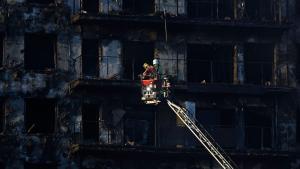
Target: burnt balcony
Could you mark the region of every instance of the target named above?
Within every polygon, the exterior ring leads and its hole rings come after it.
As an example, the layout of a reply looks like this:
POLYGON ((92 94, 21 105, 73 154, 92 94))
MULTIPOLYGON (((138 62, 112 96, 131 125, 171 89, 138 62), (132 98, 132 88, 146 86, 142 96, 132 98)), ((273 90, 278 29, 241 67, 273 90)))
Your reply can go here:
MULTIPOLYGON (((188 61, 180 59, 161 59, 160 62, 171 64, 173 71, 168 67, 161 68, 162 74, 171 71, 168 74, 170 78, 172 86, 172 93, 177 94, 220 94, 255 95, 281 94, 294 92, 295 88, 291 87, 289 83, 289 76, 288 71, 283 71, 289 69, 287 65, 283 64, 277 67, 284 73, 279 73, 273 69, 272 63, 262 62, 256 62, 250 61, 238 66, 229 61, 211 60, 188 60, 188 61), (188 62, 186 73, 180 72, 186 69, 178 64, 180 63, 185 63, 188 62), (232 71, 241 72, 245 71, 244 75, 235 75, 232 71), (282 77, 276 74, 283 74, 285 77, 282 77), (234 70, 233 67, 235 67, 240 70, 234 70), (240 67, 244 66, 243 71, 240 67), (277 78, 275 81, 275 73, 277 78), (239 79, 241 76, 245 78, 239 79)), ((136 60, 132 58, 127 60, 125 60, 115 56, 102 56, 99 63, 97 57, 86 57, 86 60, 80 57, 75 64, 77 74, 77 78, 69 83, 69 93, 72 94, 80 93, 95 94, 108 94, 112 93, 119 94, 126 93, 140 95, 140 80, 139 75, 143 71, 142 64, 146 61, 142 60, 136 60)))
MULTIPOLYGON (((140 137, 139 132, 143 132, 143 127, 148 128, 140 124, 139 129, 130 130, 129 134, 125 122, 122 127, 114 128, 105 126, 103 121, 87 121, 75 123, 73 129, 72 144, 77 145, 79 149, 79 154, 91 154, 110 158, 118 156, 118 157, 133 156, 152 156, 152 158, 156 158, 157 156, 164 157, 174 157, 176 156, 182 158, 188 156, 188 157, 207 156, 209 155, 199 142, 197 142, 194 138, 190 137, 188 138, 194 140, 190 145, 186 145, 176 146, 172 145, 168 146, 159 143, 164 137, 168 138, 170 136, 161 135, 161 134, 154 137, 144 133, 148 137, 140 137), (155 138, 157 141, 151 140, 155 138), (129 141, 128 138, 132 138, 129 141)), ((241 156, 248 157, 246 156, 267 157, 280 157, 287 158, 288 150, 284 147, 273 147, 274 138, 272 132, 273 131, 271 127, 256 126, 246 126, 241 128, 236 126, 219 126, 211 126, 205 127, 207 130, 218 143, 221 146, 232 156, 241 156), (238 140, 236 138, 240 131, 242 128, 246 135, 238 140), (237 146, 241 146, 241 143, 243 148, 237 146)), ((186 132, 190 132, 187 129, 186 132)))
POLYGON ((176 27, 175 31, 180 29, 183 30, 203 30, 215 28, 227 28, 231 30, 234 29, 241 31, 241 28, 248 30, 252 30, 256 28, 260 30, 272 30, 275 32, 279 33, 290 27, 288 23, 281 20, 279 16, 275 16, 272 6, 267 4, 258 4, 261 6, 268 6, 270 8, 270 12, 265 12, 263 7, 257 8, 256 4, 249 4, 249 10, 245 9, 235 10, 240 12, 234 12, 234 4, 225 4, 232 2, 222 0, 204 1, 206 0, 199 1, 189 0, 186 6, 178 0, 177 0, 175 4, 164 5, 151 2, 147 5, 139 3, 133 0, 124 4, 115 4, 109 1, 100 5, 99 2, 92 3, 87 1, 83 1, 73 0, 73 12, 72 23, 84 25, 89 24, 93 24, 101 26, 108 26, 121 25, 127 27, 144 27, 158 29, 156 28, 162 29, 166 23, 170 32, 175 27, 176 27))

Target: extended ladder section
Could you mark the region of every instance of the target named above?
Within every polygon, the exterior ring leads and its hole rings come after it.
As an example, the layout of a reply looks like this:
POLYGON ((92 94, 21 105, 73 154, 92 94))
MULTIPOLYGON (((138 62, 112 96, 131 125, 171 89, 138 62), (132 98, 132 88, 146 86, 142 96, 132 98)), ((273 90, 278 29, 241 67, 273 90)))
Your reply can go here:
POLYGON ((206 149, 215 159, 222 167, 224 169, 235 169, 239 168, 237 166, 225 152, 214 140, 204 128, 200 123, 198 126, 195 123, 187 114, 188 111, 186 109, 179 106, 175 104, 169 100, 166 101, 169 106, 174 112, 182 121, 206 149))

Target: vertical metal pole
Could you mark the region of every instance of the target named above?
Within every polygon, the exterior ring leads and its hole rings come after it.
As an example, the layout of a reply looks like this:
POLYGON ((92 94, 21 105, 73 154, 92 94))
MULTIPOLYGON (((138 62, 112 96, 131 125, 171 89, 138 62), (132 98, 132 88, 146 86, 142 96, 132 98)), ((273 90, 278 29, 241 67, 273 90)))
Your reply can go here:
POLYGON ((109 8, 110 5, 109 1, 111 0, 107 0, 107 13, 109 14, 110 13, 109 8))
POLYGON ((232 0, 235 2, 233 2, 234 16, 235 21, 238 17, 237 16, 237 9, 238 5, 237 7, 238 3, 237 5, 237 0, 232 0))
POLYGON ((264 68, 264 63, 260 63, 261 75, 261 85, 264 85, 265 81, 264 72, 263 66, 264 68))
POLYGON ((277 124, 278 108, 278 103, 277 96, 275 96, 274 99, 274 110, 275 108, 274 113, 274 117, 272 121, 273 121, 273 125, 271 126, 273 126, 272 133, 272 148, 273 148, 277 147, 274 145, 277 145, 278 140, 277 139, 277 124))
POLYGON ((263 144, 264 138, 263 139, 264 133, 264 127, 261 127, 261 150, 265 149, 264 148, 263 144))
POLYGON ((213 67, 213 61, 212 60, 208 61, 210 62, 210 69, 211 77, 210 82, 213 83, 214 82, 214 78, 213 75, 214 77, 213 72, 214 74, 213 67))
POLYGON ((234 50, 233 59, 233 82, 234 84, 238 84, 238 74, 237 63, 238 65, 237 60, 237 45, 234 45, 234 49, 232 50, 234 50))
POLYGON ((179 4, 178 0, 176 2, 176 8, 177 6, 176 12, 176 16, 180 15, 179 14, 179 4))
POLYGON ((157 146, 157 108, 154 113, 154 145, 156 149, 157 146))
POLYGON ((134 74, 135 72, 135 66, 134 68, 135 64, 135 58, 133 58, 132 63, 132 80, 135 80, 134 74))
POLYGON ((219 0, 216 0, 216 13, 217 17, 216 15, 217 19, 219 19, 219 0))
POLYGON ((81 12, 82 8, 82 0, 79 0, 79 9, 81 12))
POLYGON ((177 81, 179 81, 179 74, 178 76, 179 72, 179 62, 178 64, 179 60, 178 51, 176 53, 176 71, 177 81))
POLYGON ((73 0, 73 7, 72 12, 74 16, 75 13, 76 4, 75 0, 73 0))
POLYGON ((167 24, 167 20, 166 16, 167 18, 166 14, 166 10, 164 7, 164 21, 165 35, 165 41, 167 42, 168 41, 168 37, 167 24))
POLYGON ((108 63, 109 56, 106 57, 106 62, 107 72, 107 76, 106 79, 109 75, 109 61, 108 63))

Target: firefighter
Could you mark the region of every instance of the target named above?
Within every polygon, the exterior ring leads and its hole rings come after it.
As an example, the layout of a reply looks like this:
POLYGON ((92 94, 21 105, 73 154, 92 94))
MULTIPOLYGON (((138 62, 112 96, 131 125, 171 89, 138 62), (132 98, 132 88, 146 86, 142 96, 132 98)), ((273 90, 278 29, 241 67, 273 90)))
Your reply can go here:
POLYGON ((145 70, 142 75, 142 79, 156 79, 156 72, 157 74, 155 67, 146 63, 145 64, 144 62, 143 67, 145 70))

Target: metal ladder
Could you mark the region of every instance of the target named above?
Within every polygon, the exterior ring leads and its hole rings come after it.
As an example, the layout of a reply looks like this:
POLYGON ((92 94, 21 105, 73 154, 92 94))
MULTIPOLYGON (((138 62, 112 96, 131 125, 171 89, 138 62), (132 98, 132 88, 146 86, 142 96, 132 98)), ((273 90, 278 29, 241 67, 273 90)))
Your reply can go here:
POLYGON ((226 153, 215 141, 210 135, 204 128, 201 124, 197 126, 194 122, 187 114, 188 110, 177 105, 169 100, 166 100, 169 106, 188 128, 192 133, 200 142, 221 166, 224 169, 238 169, 238 167, 226 153))

